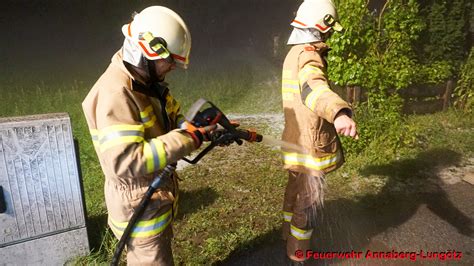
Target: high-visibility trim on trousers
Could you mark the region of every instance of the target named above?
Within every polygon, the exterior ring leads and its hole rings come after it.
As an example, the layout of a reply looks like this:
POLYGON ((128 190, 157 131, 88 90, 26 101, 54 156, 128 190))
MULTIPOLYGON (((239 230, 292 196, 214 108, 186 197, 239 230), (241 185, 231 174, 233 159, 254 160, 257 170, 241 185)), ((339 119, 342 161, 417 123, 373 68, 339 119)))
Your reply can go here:
POLYGON ((299 154, 297 153, 283 152, 283 159, 284 163, 288 165, 303 166, 313 169, 318 170, 323 170, 337 164, 341 157, 338 153, 327 156, 320 158, 312 157, 311 155, 299 154))
POLYGON ((290 228, 290 234, 296 238, 298 240, 309 240, 311 237, 313 230, 314 229, 305 230, 298 228, 293 225, 291 225, 290 228))
POLYGON ((291 221, 293 214, 294 213, 288 212, 283 211, 283 218, 285 222, 291 222, 291 221))
MULTIPOLYGON (((158 234, 165 230, 167 226, 171 223, 172 219, 172 208, 165 213, 158 217, 151 220, 145 221, 139 221, 135 226, 131 234, 131 237, 140 238, 150 237, 158 234)), ((109 220, 111 224, 111 228, 117 235, 121 236, 124 232, 129 222, 118 222, 109 217, 109 220)))

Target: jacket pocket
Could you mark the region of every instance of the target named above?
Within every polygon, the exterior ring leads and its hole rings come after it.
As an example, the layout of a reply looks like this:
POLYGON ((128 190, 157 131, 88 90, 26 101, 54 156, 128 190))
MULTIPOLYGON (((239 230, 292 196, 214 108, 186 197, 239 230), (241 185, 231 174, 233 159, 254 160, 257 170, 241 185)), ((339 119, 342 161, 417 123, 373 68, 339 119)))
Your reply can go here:
POLYGON ((325 120, 321 119, 315 127, 313 132, 314 136, 314 146, 317 152, 324 153, 335 153, 337 148, 337 135, 334 126, 325 120))

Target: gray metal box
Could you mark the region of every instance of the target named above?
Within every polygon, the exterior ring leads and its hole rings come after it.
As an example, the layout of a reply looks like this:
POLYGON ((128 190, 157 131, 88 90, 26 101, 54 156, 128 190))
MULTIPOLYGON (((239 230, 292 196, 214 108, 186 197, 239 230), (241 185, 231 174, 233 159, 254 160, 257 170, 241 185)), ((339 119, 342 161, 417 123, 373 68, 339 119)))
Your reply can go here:
POLYGON ((87 254, 89 250, 79 166, 69 117, 67 113, 52 114, 7 118, 0 118, 0 185, 3 192, 0 199, 0 225, 0 265, 22 264, 60 265, 74 256, 87 254))

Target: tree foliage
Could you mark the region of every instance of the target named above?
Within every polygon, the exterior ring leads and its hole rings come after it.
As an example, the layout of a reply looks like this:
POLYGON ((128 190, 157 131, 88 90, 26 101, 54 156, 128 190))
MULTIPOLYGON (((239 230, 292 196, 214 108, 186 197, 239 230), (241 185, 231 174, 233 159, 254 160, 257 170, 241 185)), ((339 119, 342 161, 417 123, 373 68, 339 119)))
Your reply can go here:
POLYGON ((329 58, 332 63, 330 71, 330 78, 338 84, 347 85, 358 85, 370 90, 385 90, 389 88, 403 88, 414 82, 415 71, 418 67, 415 57, 414 44, 425 25, 418 15, 419 11, 417 2, 413 0, 388 0, 382 10, 370 12, 367 6, 369 2, 362 0, 352 0, 350 1, 339 1, 338 10, 342 23, 346 29, 344 34, 335 34, 329 43, 333 49, 329 58))
POLYGON ((465 0, 454 0, 450 1, 440 0, 430 0, 426 1, 422 1, 422 7, 420 11, 420 16, 426 19, 426 27, 420 34, 420 38, 417 44, 418 48, 419 46, 417 59, 421 62, 420 70, 417 74, 418 80, 425 81, 429 83, 438 83, 450 78, 457 77, 461 66, 469 52, 467 40, 467 34, 469 31, 469 22, 470 2, 465 0))
POLYGON ((346 30, 344 34, 334 34, 330 41, 330 45, 333 49, 329 58, 331 62, 330 77, 336 83, 342 85, 358 85, 370 90, 384 90, 388 88, 397 89, 406 87, 414 83, 439 83, 455 76, 469 51, 467 35, 469 31, 469 22, 471 6, 470 2, 466 0, 454 0, 449 2, 444 0, 386 0, 384 6, 379 10, 370 11, 368 7, 369 1, 365 0, 340 0, 336 2, 340 19, 346 30))
MULTIPOLYGON (((358 104, 356 112, 361 138, 359 142, 344 141, 347 149, 356 153, 361 151, 375 139, 383 139, 382 143, 395 150, 402 144, 409 144, 415 140, 408 138, 403 140, 403 133, 408 130, 404 125, 401 110, 403 102, 396 93, 398 89, 406 88, 413 84, 439 83, 451 78, 458 70, 466 55, 466 36, 470 7, 467 0, 454 0, 449 3, 443 0, 386 0, 380 10, 368 10, 369 0, 335 0, 341 23, 346 29, 343 34, 335 33, 329 41, 332 50, 328 59, 330 63, 329 74, 331 80, 342 86, 360 86, 367 91, 368 101, 358 104)), ((467 69, 465 76, 473 75, 467 69)))

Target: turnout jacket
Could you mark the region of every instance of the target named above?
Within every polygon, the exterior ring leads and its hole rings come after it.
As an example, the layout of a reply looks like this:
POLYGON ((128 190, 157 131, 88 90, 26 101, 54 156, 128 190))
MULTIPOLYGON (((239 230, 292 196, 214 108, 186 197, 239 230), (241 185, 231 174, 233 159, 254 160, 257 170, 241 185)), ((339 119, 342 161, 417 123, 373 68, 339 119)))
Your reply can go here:
POLYGON ((342 165, 344 161, 341 144, 333 124, 336 114, 343 110, 351 116, 351 110, 349 105, 330 89, 327 76, 327 64, 324 58, 329 49, 324 42, 316 42, 318 43, 294 45, 286 56, 283 66, 282 81, 282 98, 285 120, 285 125, 282 136, 282 140, 301 146, 305 151, 282 149, 285 169, 318 176, 318 170, 327 173, 336 169, 342 165))
MULTIPOLYGON (((108 68, 95 84, 83 102, 82 106, 92 138, 97 155, 106 178, 105 185, 105 195, 109 216, 109 223, 117 236, 121 234, 136 207, 140 201, 153 178, 169 163, 174 163, 195 149, 194 141, 188 134, 177 128, 179 123, 184 121, 184 116, 180 114, 180 106, 169 93, 165 84, 156 84, 152 87, 146 85, 132 76, 125 66, 122 60, 122 52, 118 51, 113 57, 108 68)), ((171 220, 171 209, 161 207, 176 203, 177 191, 177 183, 175 177, 156 193, 141 220, 146 220, 141 229, 139 223, 132 237, 147 237, 155 235, 164 230, 171 220)))

